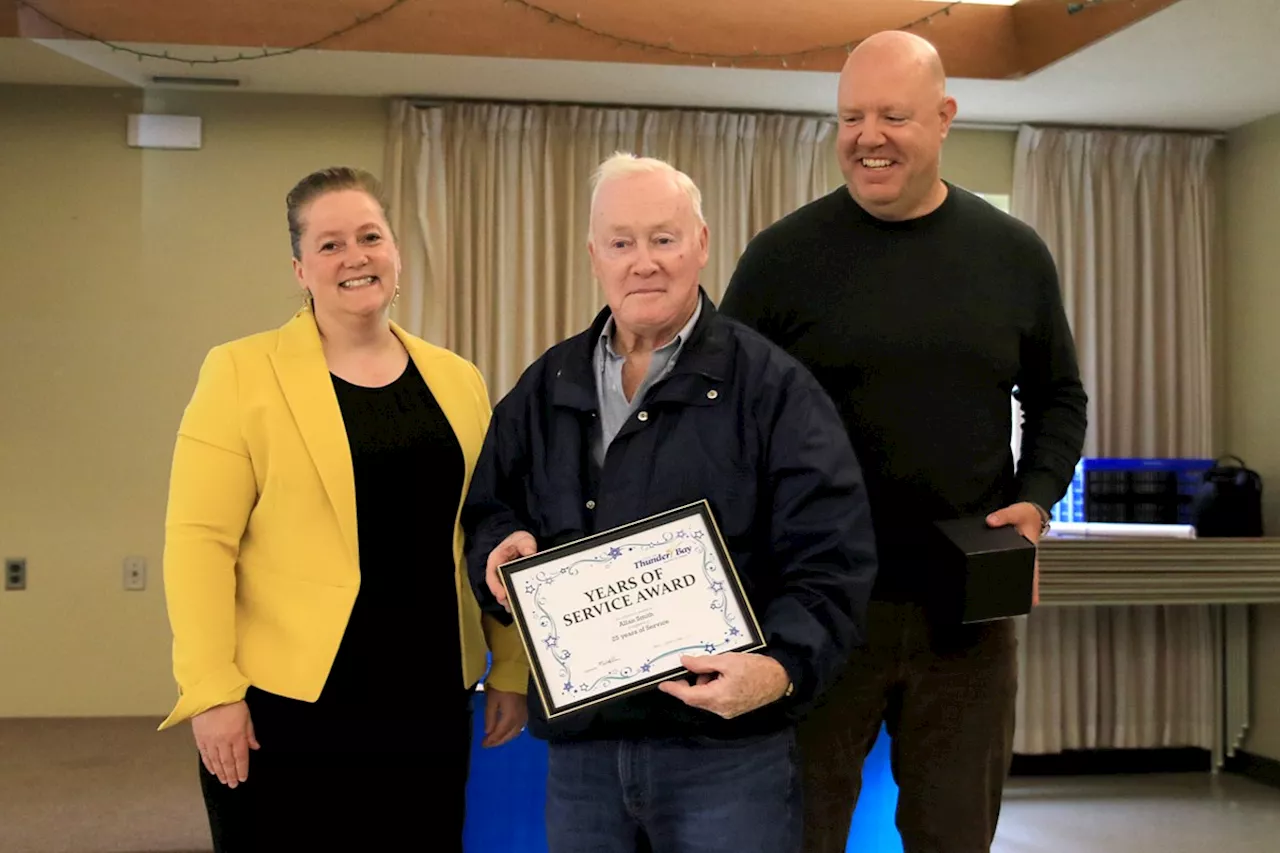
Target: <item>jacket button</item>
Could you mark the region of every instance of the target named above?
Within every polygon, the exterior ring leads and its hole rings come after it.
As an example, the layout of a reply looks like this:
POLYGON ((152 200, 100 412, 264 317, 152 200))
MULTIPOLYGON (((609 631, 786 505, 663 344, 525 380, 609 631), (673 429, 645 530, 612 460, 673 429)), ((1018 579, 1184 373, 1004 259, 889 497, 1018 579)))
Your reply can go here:
POLYGON ((718 396, 718 392, 716 389, 712 389, 707 392, 706 397, 711 400, 716 400, 718 396))
POLYGON ((642 422, 647 421, 649 416, 647 411, 640 411, 637 416, 638 420, 642 422))
POLYGON ((585 505, 588 510, 593 510, 596 506, 596 502, 593 500, 588 500, 585 505))

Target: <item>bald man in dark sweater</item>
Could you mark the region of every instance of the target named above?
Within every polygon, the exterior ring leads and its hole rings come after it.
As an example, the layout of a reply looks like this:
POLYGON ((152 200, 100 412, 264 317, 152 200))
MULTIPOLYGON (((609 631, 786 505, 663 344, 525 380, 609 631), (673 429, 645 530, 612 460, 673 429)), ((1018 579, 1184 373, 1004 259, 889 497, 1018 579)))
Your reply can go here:
POLYGON ((1017 682, 1015 626, 1010 619, 973 625, 941 622, 926 605, 928 575, 921 547, 935 520, 978 515, 994 526, 1012 525, 1034 543, 1047 528, 1048 509, 1064 495, 1084 443, 1087 405, 1052 257, 1033 229, 940 177, 940 150, 956 110, 936 51, 924 39, 896 30, 870 37, 851 53, 840 79, 838 157, 848 184, 781 219, 751 240, 729 284, 721 311, 761 331, 805 364, 836 401, 863 468, 875 527, 880 568, 869 616, 869 642, 850 659, 846 673, 802 728, 806 852, 844 852, 865 758, 884 722, 893 738, 894 775, 900 789, 897 822, 907 853, 973 853, 990 849, 1011 756, 1017 682), (1024 414, 1022 449, 1016 468, 1011 450, 1011 394, 1018 398, 1024 414))

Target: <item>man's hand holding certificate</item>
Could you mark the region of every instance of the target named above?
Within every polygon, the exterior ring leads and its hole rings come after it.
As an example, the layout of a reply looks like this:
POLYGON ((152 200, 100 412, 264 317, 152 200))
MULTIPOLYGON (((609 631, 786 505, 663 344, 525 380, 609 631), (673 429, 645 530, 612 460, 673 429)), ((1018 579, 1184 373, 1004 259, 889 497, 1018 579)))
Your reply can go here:
POLYGON ((513 533, 490 554, 486 581, 497 599, 515 615, 549 719, 691 672, 699 674, 696 684, 670 683, 662 689, 691 705, 730 718, 782 696, 789 682, 784 669, 774 660, 742 653, 763 647, 761 631, 720 540, 707 504, 702 502, 540 553, 530 533, 513 533))
POLYGON ((789 686, 789 679, 784 668, 774 658, 756 654, 726 653, 721 655, 696 657, 682 657, 681 663, 689 672, 697 674, 696 684, 690 685, 681 680, 666 681, 659 685, 659 689, 694 707, 698 707, 729 719, 759 708, 784 696, 789 686))
POLYGON ((499 571, 499 566, 520 558, 534 555, 537 550, 536 539, 526 531, 519 531, 507 537, 489 554, 486 571, 486 581, 490 592, 503 607, 510 611, 510 607, 499 571))

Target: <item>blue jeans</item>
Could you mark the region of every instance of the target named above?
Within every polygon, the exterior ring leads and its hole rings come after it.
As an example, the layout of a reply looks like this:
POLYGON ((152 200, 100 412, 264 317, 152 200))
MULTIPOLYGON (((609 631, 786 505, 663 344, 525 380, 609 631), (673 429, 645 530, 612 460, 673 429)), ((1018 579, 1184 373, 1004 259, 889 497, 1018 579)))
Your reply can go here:
POLYGON ((636 741, 607 740, 549 745, 546 817, 550 853, 635 853, 651 849, 655 853, 794 853, 800 849, 802 826, 801 794, 794 729, 733 741, 698 737, 636 741))

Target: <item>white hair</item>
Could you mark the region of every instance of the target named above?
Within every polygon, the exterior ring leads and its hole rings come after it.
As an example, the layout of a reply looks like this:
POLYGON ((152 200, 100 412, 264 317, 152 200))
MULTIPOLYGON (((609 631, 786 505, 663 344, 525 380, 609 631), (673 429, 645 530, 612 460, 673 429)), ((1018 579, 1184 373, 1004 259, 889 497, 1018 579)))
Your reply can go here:
MULTIPOLYGON (((670 176, 681 191, 688 197, 695 217, 699 225, 706 225, 702 210, 702 198, 700 190, 689 176, 665 161, 650 157, 641 157, 631 153, 619 151, 604 160, 597 168, 591 178, 591 194, 589 222, 593 221, 597 200, 601 186, 609 181, 639 174, 661 174, 670 176)), ((587 239, 591 239, 591 225, 589 224, 587 239)))

